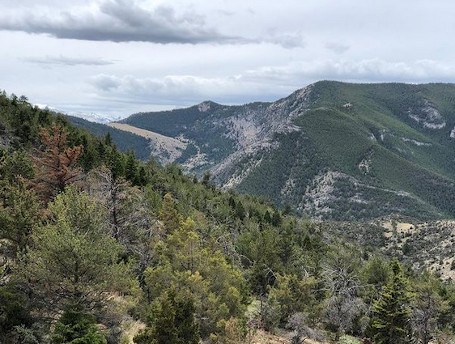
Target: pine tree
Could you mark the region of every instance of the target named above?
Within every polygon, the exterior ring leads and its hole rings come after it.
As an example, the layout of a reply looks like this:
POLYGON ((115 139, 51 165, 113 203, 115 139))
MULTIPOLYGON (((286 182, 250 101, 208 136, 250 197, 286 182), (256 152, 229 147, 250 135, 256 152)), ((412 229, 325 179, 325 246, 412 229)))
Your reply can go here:
POLYGON ((425 273, 421 281, 417 282, 417 284, 414 288, 416 295, 413 301, 412 308, 412 321, 413 333, 421 344, 428 344, 433 338, 438 329, 438 318, 445 308, 443 300, 438 293, 439 286, 441 282, 435 277, 427 273, 425 273))
POLYGON ((199 330, 194 318, 195 307, 193 303, 190 299, 180 300, 176 300, 176 295, 173 290, 164 294, 160 303, 160 308, 149 327, 134 337, 135 344, 195 344, 199 343, 199 330))
POLYGON ((184 300, 176 302, 176 307, 175 322, 177 326, 177 331, 178 339, 177 343, 182 344, 199 344, 199 330, 196 322, 194 317, 195 309, 193 301, 189 299, 184 300))
POLYGON ((241 201, 240 200, 236 203, 235 208, 235 216, 241 220, 243 221, 246 215, 246 214, 245 210, 241 201))
POLYGON ((408 288, 406 279, 398 262, 395 259, 391 264, 393 275, 390 281, 383 289, 378 300, 373 305, 373 310, 372 327, 375 334, 374 336, 376 344, 402 344, 410 342, 410 305, 411 297, 408 288))
POLYGON ((272 222, 272 218, 269 211, 267 209, 264 215, 264 220, 266 223, 270 223, 272 222))
POLYGON ((282 222, 282 219, 279 211, 277 210, 275 210, 272 217, 272 225, 276 226, 280 226, 282 222))
POLYGON ((135 185, 139 184, 138 183, 138 162, 135 157, 133 152, 129 151, 126 158, 125 169, 125 175, 126 179, 133 183, 135 185))
POLYGON ((54 123, 50 130, 42 129, 39 135, 44 148, 42 151, 38 151, 34 160, 37 172, 33 182, 35 189, 42 199, 46 204, 54 198, 59 193, 64 191, 65 187, 75 182, 81 174, 81 169, 75 166, 82 153, 82 146, 68 147, 67 142, 67 133, 64 128, 54 123))
POLYGON ((98 329, 94 317, 88 314, 84 314, 80 306, 70 306, 65 311, 55 326, 55 329, 52 338, 52 344, 106 344, 107 342, 103 334, 98 329))
POLYGON ((126 292, 135 288, 135 283, 127 265, 118 260, 123 248, 108 234, 105 211, 102 206, 86 194, 71 187, 57 197, 48 205, 52 221, 36 229, 32 235, 31 244, 26 256, 21 262, 22 273, 30 291, 41 305, 46 308, 50 302, 57 313, 69 304, 77 304, 91 309, 105 305, 109 298, 108 292, 126 292))
POLYGON ((179 228, 181 223, 181 218, 178 212, 175 207, 175 203, 173 198, 171 194, 169 192, 164 196, 161 208, 159 214, 159 218, 162 222, 166 233, 169 234, 173 232, 179 228))
POLYGON ((173 296, 174 295, 168 294, 167 297, 164 297, 161 303, 161 309, 155 321, 154 326, 154 337, 156 344, 178 344, 178 334, 176 325, 175 320, 175 310, 173 296))

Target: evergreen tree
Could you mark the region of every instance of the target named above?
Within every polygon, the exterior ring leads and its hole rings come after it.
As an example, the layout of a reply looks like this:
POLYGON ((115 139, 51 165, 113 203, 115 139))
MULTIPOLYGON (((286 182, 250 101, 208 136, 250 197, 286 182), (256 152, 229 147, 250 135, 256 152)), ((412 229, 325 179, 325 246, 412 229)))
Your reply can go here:
POLYGON ((78 304, 90 309, 105 305, 109 297, 108 292, 122 291, 126 292, 134 290, 135 284, 130 273, 128 266, 119 261, 119 256, 122 250, 121 246, 109 235, 105 223, 105 212, 102 206, 92 199, 85 193, 78 192, 74 188, 70 188, 57 197, 48 207, 53 220, 36 230, 32 236, 32 244, 22 262, 22 267, 24 279, 35 299, 42 302, 42 307, 48 307, 48 303, 53 303, 53 310, 57 312, 63 309, 69 304, 78 304))
POLYGON ((438 318, 445 308, 444 302, 438 292, 440 281, 434 277, 427 273, 425 273, 421 281, 417 282, 415 288, 416 296, 413 301, 412 308, 412 322, 411 320, 414 335, 421 344, 428 344, 433 338, 438 329, 438 318))
POLYGON ((83 313, 81 307, 72 305, 67 308, 55 326, 54 332, 52 336, 52 344, 106 344, 107 342, 105 337, 98 329, 94 317, 88 314, 83 313))
POLYGON ((204 186, 208 187, 210 186, 210 182, 211 176, 210 171, 209 173, 208 171, 204 173, 202 180, 202 182, 201 182, 204 186))
POLYGON ((0 343, 13 343, 7 340, 15 326, 26 325, 28 326, 33 322, 26 306, 27 304, 25 296, 19 292, 12 286, 5 285, 7 286, 0 286, 0 343))
POLYGON ((160 306, 149 327, 134 337, 135 344, 195 344, 199 343, 199 336, 198 327, 195 321, 194 316, 195 309, 192 301, 189 299, 177 301, 175 292, 171 291, 164 294, 161 298, 160 306))
POLYGON ((407 281, 398 262, 395 259, 391 264, 393 275, 388 284, 384 286, 379 298, 373 305, 373 311, 372 326, 376 344, 404 344, 410 342, 410 307, 411 297, 408 290, 407 281))
POLYGON ((125 169, 125 175, 126 179, 130 181, 132 184, 137 185, 138 183, 138 162, 135 157, 133 152, 129 151, 126 158, 125 169))
POLYGON ((154 323, 154 339, 156 344, 178 344, 178 334, 177 327, 175 321, 175 317, 176 311, 174 305, 173 295, 168 293, 167 296, 162 299, 161 303, 161 307, 160 311, 157 316, 154 323))
POLYGON ((159 214, 159 218, 162 222, 165 230, 167 234, 172 233, 180 227, 181 219, 180 215, 175 207, 175 203, 171 193, 165 194, 159 214))
POLYGON ((243 221, 246 215, 245 213, 246 213, 242 203, 240 200, 236 203, 236 205, 234 201, 235 207, 235 213, 236 217, 243 221))
POLYGON ((112 137, 110 132, 109 132, 105 135, 104 140, 104 144, 107 146, 113 146, 113 144, 112 137))
POLYGON ((176 307, 175 322, 177 325, 178 344, 199 344, 199 329, 194 317, 195 309, 193 301, 189 299, 178 301, 176 303, 176 307))
POLYGON ((276 226, 280 226, 282 222, 282 219, 279 211, 277 210, 275 210, 272 217, 272 225, 276 226))

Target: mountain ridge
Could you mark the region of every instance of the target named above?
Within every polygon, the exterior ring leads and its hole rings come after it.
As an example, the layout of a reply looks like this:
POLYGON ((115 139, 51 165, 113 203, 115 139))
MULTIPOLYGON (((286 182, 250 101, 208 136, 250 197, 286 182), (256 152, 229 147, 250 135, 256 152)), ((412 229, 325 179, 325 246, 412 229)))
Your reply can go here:
MULTIPOLYGON (((389 83, 383 84, 359 84, 320 80, 274 102, 255 102, 242 105, 222 105, 208 100, 188 108, 157 112, 134 114, 120 122, 186 142, 186 147, 174 161, 165 161, 181 164, 187 172, 200 175, 209 170, 214 182, 222 187, 266 197, 280 206, 292 205, 297 212, 319 218, 329 218, 347 220, 354 218, 372 218, 389 214, 409 215, 424 218, 454 217, 455 201, 450 193, 454 191, 455 169, 455 85, 444 83, 416 84, 389 83)), ((162 157, 161 153, 156 156, 159 161, 162 157)))

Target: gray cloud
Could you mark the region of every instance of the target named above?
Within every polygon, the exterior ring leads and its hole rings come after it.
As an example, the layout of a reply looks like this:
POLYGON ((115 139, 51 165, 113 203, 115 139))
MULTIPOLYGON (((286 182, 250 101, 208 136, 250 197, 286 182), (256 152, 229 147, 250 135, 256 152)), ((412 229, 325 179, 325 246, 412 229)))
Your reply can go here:
POLYGON ((266 43, 270 43, 282 46, 283 48, 290 49, 300 47, 305 47, 305 42, 303 36, 301 32, 295 32, 291 33, 290 32, 284 33, 279 34, 273 33, 269 34, 268 37, 261 40, 266 43))
POLYGON ((82 58, 63 56, 62 55, 58 56, 32 57, 22 59, 26 62, 45 65, 50 65, 73 66, 84 65, 89 66, 99 66, 110 65, 114 63, 114 61, 106 60, 102 58, 82 58))
POLYGON ((336 53, 337 54, 342 54, 348 50, 349 50, 350 47, 347 45, 339 43, 333 42, 329 42, 325 44, 326 49, 327 49, 336 53))
POLYGON ((178 15, 172 7, 160 6, 150 10, 140 7, 135 1, 117 0, 105 0, 94 10, 87 7, 82 9, 74 8, 70 10, 54 13, 38 13, 30 11, 10 14, 6 13, 0 16, 0 30, 17 31, 39 34, 47 34, 54 37, 81 40, 122 42, 135 41, 141 41, 165 44, 170 43, 230 43, 243 42, 243 38, 229 37, 218 33, 215 29, 207 27, 204 18, 193 13, 178 15))
MULTIPOLYGON (((174 8, 167 5, 160 5, 151 10, 140 6, 138 0, 102 0, 98 3, 88 4, 84 7, 74 7, 70 9, 54 12, 48 8, 43 11, 31 10, 27 11, 23 9, 0 15, 0 30, 9 31, 20 31, 32 34, 45 34, 56 38, 92 41, 131 42, 148 42, 162 44, 168 44, 172 43, 185 44, 214 43, 219 44, 251 44, 270 43, 288 49, 305 46, 301 32, 269 33, 263 36, 245 37, 237 35, 224 35, 208 25, 205 17, 193 11, 178 13, 174 8)), ((231 17, 235 15, 235 11, 219 10, 216 12, 224 16, 231 17)))

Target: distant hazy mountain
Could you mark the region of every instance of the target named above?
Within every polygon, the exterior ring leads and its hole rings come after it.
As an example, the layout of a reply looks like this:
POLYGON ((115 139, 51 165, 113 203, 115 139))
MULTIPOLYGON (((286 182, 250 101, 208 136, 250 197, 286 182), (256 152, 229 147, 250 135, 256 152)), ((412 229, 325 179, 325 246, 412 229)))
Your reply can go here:
POLYGON ((123 117, 121 116, 109 116, 101 114, 93 113, 71 113, 67 115, 74 117, 78 117, 88 121, 93 122, 104 124, 106 124, 110 122, 119 120, 123 117))
POLYGON ((406 84, 352 84, 323 81, 311 85, 273 103, 253 103, 240 106, 226 106, 207 101, 189 108, 162 112, 140 113, 131 116, 120 122, 152 132, 152 154, 162 161, 179 163, 190 172, 200 174, 209 169, 216 183, 225 187, 266 197, 283 206, 289 204, 297 211, 317 217, 339 219, 370 218, 397 213, 422 218, 454 217, 455 210, 455 85, 449 84, 410 85, 406 84))

